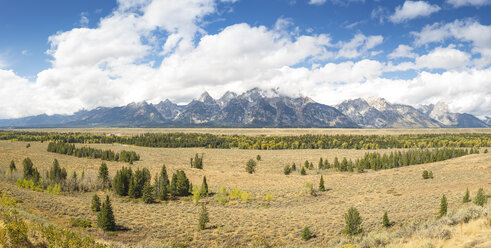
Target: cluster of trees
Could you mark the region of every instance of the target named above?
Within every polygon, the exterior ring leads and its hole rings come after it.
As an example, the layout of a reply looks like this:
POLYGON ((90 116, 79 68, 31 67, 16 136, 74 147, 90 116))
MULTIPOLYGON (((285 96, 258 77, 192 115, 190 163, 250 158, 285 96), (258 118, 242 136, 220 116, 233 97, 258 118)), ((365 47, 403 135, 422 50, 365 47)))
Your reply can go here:
POLYGON ((433 173, 432 171, 424 170, 422 173, 422 178, 426 180, 427 179, 433 179, 433 173))
MULTIPOLYGON (((378 152, 373 152, 365 153, 364 157, 357 159, 354 161, 345 157, 340 162, 337 156, 331 164, 327 159, 320 158, 318 165, 319 170, 332 169, 340 171, 351 171, 364 172, 365 169, 370 169, 375 170, 395 168, 412 165, 436 162, 463 156, 474 153, 479 153, 478 149, 469 149, 471 150, 460 148, 444 148, 440 149, 431 149, 433 150, 425 149, 414 149, 406 151, 399 151, 395 152, 393 151, 389 154, 382 154, 378 152)), ((306 160, 305 166, 301 168, 313 169, 313 165, 306 160)), ((283 172, 287 171, 286 166, 283 172)))
POLYGON ((85 146, 80 148, 76 148, 75 145, 62 142, 50 142, 48 145, 47 151, 50 152, 68 155, 79 157, 84 157, 95 158, 104 160, 109 161, 121 161, 128 162, 131 164, 135 161, 139 161, 140 157, 136 152, 132 151, 126 151, 124 150, 118 153, 111 150, 107 150, 97 149, 85 146))
POLYGON ((117 143, 149 147, 177 148, 182 147, 231 148, 268 150, 275 149, 331 149, 335 148, 350 149, 371 149, 394 148, 432 148, 455 147, 491 147, 491 134, 421 134, 385 135, 310 135, 288 136, 259 136, 202 134, 198 133, 151 133, 132 136, 99 135, 83 133, 58 133, 15 131, 1 131, 0 140, 39 141, 54 141, 66 143, 117 143))
POLYGON ((190 158, 190 162, 191 168, 203 169, 203 153, 200 158, 199 156, 196 152, 195 158, 190 158))
MULTIPOLYGON (((175 197, 180 196, 187 196, 191 194, 193 190, 192 184, 187 177, 183 170, 177 170, 172 176, 170 181, 169 179, 165 165, 163 165, 160 173, 155 176, 153 186, 151 183, 151 176, 148 168, 138 169, 135 171, 128 167, 123 167, 117 171, 113 179, 112 186, 115 193, 120 196, 128 196, 135 199, 140 198, 146 203, 152 203, 155 199, 166 200, 171 196, 175 197)), ((206 185, 206 195, 208 189, 206 185)), ((203 184, 207 184, 205 180, 203 184)))

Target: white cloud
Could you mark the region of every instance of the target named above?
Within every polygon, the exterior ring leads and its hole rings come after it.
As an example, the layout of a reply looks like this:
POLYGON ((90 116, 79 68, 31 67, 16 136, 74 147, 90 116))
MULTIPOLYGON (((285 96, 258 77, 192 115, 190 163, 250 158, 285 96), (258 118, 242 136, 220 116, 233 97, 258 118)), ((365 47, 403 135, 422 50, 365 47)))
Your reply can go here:
MULTIPOLYGON (((395 66, 391 64, 387 67, 387 71, 405 71, 413 69, 415 70, 426 69, 434 69, 457 70, 462 70, 469 66, 471 57, 468 53, 455 49, 455 46, 451 45, 445 48, 439 46, 427 54, 419 56, 413 54, 416 61, 412 62, 403 62, 395 66)), ((399 51, 405 52, 406 47, 399 51)), ((397 49, 393 52, 398 52, 397 49)))
POLYGON ((441 8, 437 5, 432 5, 424 1, 405 1, 403 5, 396 7, 394 14, 389 17, 389 20, 394 23, 399 23, 407 21, 415 18, 428 16, 433 13, 438 12, 441 8))
POLYGON ((457 20, 453 22, 445 24, 436 23, 432 25, 427 25, 419 32, 413 32, 412 34, 415 38, 415 44, 419 46, 431 43, 441 43, 450 38, 454 38, 461 42, 472 42, 472 53, 480 55, 481 56, 473 60, 474 64, 479 67, 484 67, 491 64, 491 26, 483 25, 473 20, 457 20))
POLYGON ((327 0, 310 0, 309 3, 309 4, 314 5, 320 5, 324 4, 327 0))
POLYGON ((336 45, 341 48, 340 49, 335 57, 340 58, 355 58, 366 55, 367 51, 379 45, 383 42, 383 37, 379 35, 373 36, 366 36, 362 34, 356 34, 353 39, 348 42, 340 42, 336 45))
POLYGON ((387 56, 392 59, 397 58, 414 58, 418 55, 412 52, 413 48, 407 45, 401 44, 392 52, 387 56))
POLYGON ((487 5, 491 5, 491 0, 446 0, 446 3, 450 4, 454 7, 456 8, 464 6, 474 6, 478 7, 487 5))
POLYGON ((81 13, 81 17, 79 21, 80 22, 80 26, 83 27, 87 27, 89 23, 89 20, 87 16, 86 17, 87 13, 86 12, 82 12, 84 13, 81 13))

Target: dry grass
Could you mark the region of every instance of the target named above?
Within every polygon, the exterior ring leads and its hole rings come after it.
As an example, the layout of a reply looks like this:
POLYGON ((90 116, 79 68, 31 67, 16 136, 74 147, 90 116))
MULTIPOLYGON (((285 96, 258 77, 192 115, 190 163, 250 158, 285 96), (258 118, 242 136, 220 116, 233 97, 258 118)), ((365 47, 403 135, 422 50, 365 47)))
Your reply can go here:
POLYGON ((306 134, 321 135, 334 135, 338 134, 355 135, 389 135, 412 134, 431 134, 454 133, 480 133, 491 134, 491 128, 455 128, 401 129, 353 129, 331 128, 47 128, 45 129, 21 129, 27 131, 65 132, 76 132, 100 134, 113 134, 123 136, 127 136, 148 133, 169 133, 173 132, 194 133, 207 133, 221 135, 259 135, 301 135, 306 134))
MULTIPOLYGON (((143 247, 159 243, 170 244, 184 243, 194 247, 235 246, 256 246, 267 243, 283 246, 327 246, 332 238, 338 236, 344 225, 343 215, 351 205, 357 207, 363 218, 363 227, 368 231, 377 229, 380 225, 384 211, 388 211, 390 219, 397 224, 412 219, 431 218, 437 216, 441 194, 446 194, 449 202, 449 210, 458 208, 467 187, 471 192, 472 197, 480 186, 487 192, 491 192, 491 154, 471 155, 437 163, 359 174, 353 173, 323 172, 326 188, 330 190, 313 197, 306 193, 305 182, 313 182, 316 189, 320 176, 316 170, 307 171, 308 176, 301 176, 297 171, 288 176, 283 175, 283 166, 294 161, 299 168, 305 160, 312 161, 316 167, 320 157, 328 158, 331 163, 335 156, 353 158, 361 157, 366 151, 360 150, 285 150, 269 151, 184 148, 177 149, 147 148, 117 145, 90 145, 96 147, 115 150, 133 150, 140 154, 142 160, 135 163, 132 168, 148 167, 153 175, 158 172, 162 164, 166 164, 170 174, 178 169, 184 169, 194 185, 200 185, 202 176, 206 175, 210 189, 215 192, 222 186, 237 188, 254 195, 254 199, 248 203, 237 201, 224 205, 218 204, 213 197, 202 199, 208 206, 212 228, 201 231, 197 230, 199 206, 195 206, 190 198, 148 205, 112 196, 117 223, 130 229, 108 237, 95 230, 90 231, 97 236, 126 243, 138 243, 143 247), (263 159, 258 163, 256 175, 247 174, 244 169, 246 161, 251 158, 255 158, 258 153, 263 159), (196 153, 204 153, 204 170, 190 169, 189 160, 196 153), (317 237, 307 242, 300 239, 301 229, 307 225, 317 237), (420 173, 425 169, 432 170, 435 178, 431 180, 423 180, 420 173), (263 201, 262 197, 270 192, 275 198, 269 202, 263 201)), ((9 183, 0 182, 0 191, 7 191, 16 198, 24 201, 24 207, 35 214, 44 216, 50 221, 60 224, 67 224, 69 219, 76 218, 95 220, 95 216, 89 209, 92 193, 67 194, 55 196, 18 188, 9 183)), ((0 142, 0 169, 5 170, 12 158, 20 169, 24 157, 30 157, 36 166, 44 172, 56 157, 69 172, 84 170, 86 175, 94 178, 101 160, 74 157, 46 152, 47 144, 31 143, 31 148, 26 148, 26 142, 0 142)), ((108 162, 111 177, 122 166, 128 163, 108 162)))

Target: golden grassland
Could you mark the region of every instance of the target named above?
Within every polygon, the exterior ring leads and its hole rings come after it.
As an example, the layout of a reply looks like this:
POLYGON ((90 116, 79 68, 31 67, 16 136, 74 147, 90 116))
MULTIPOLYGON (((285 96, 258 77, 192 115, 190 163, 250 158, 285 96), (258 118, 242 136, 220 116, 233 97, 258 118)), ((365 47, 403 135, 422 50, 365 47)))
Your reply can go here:
MULTIPOLYGON (((467 187, 473 197, 478 188, 484 188, 485 192, 491 192, 491 154, 475 154, 440 162, 381 171, 369 171, 365 173, 344 173, 329 171, 308 170, 306 176, 300 175, 298 171, 287 176, 283 174, 283 166, 295 162, 298 168, 307 160, 312 161, 316 168, 320 157, 326 158, 331 162, 337 157, 358 158, 364 155, 364 150, 253 150, 185 148, 172 149, 135 147, 116 144, 93 144, 89 146, 116 151, 132 150, 140 154, 141 160, 134 163, 131 168, 148 168, 153 177, 165 163, 170 175, 178 169, 183 169, 194 185, 201 185, 202 177, 206 176, 211 191, 217 192, 220 187, 237 188, 254 196, 247 204, 238 199, 221 206, 213 197, 205 197, 199 201, 206 204, 210 215, 210 228, 203 231, 197 231, 197 223, 200 207, 193 204, 190 197, 150 204, 118 197, 108 192, 97 192, 101 196, 108 193, 111 197, 117 223, 128 230, 118 231, 116 236, 108 236, 93 228, 87 231, 99 238, 125 244, 137 244, 143 247, 155 246, 159 243, 170 245, 186 244, 192 247, 260 246, 267 243, 282 246, 327 247, 339 236, 344 226, 343 215, 352 205, 359 210, 363 219, 363 227, 367 232, 379 229, 384 211, 388 212, 390 218, 396 226, 411 220, 434 218, 438 213, 441 194, 447 195, 450 210, 462 207, 461 200, 467 187), (311 182, 317 188, 321 173, 324 177, 327 192, 319 192, 317 197, 310 196, 304 186, 306 182, 311 182), (190 169, 189 160, 195 153, 204 154, 204 170, 190 169), (260 154, 262 159, 258 162, 257 173, 251 175, 245 172, 245 163, 260 154), (301 229, 308 225, 316 237, 308 241, 301 241, 301 229), (423 180, 420 175, 424 169, 433 171, 435 179, 423 180), (262 200, 268 194, 273 194, 273 200, 262 200)), ((70 219, 78 218, 89 219, 95 223, 96 215, 90 211, 90 203, 94 192, 54 195, 17 188, 11 182, 0 181, 0 190, 22 201, 25 209, 56 224, 66 225, 70 219)), ((23 158, 30 157, 37 168, 44 174, 55 158, 70 172, 75 171, 79 174, 84 170, 85 176, 95 181, 100 160, 48 153, 46 143, 32 143, 29 149, 24 142, 1 141, 0 146, 0 171, 5 171, 12 158, 21 170, 23 158)), ((481 239, 490 233, 489 226, 483 226, 478 221, 465 224, 470 229, 482 229, 473 232, 481 239)), ((129 164, 118 162, 107 162, 111 177, 120 168, 129 164)), ((428 239, 419 242, 417 238, 405 241, 404 246, 417 247, 428 239)), ((461 234, 452 236, 452 239, 462 239, 462 245, 470 238, 462 228, 461 234)), ((433 240, 436 247, 451 247, 448 240, 433 240)), ((479 244, 489 244, 489 239, 484 238, 479 244)), ((135 130, 119 130, 124 135, 135 130)))
POLYGON ((480 133, 491 134, 491 128, 438 128, 416 129, 354 129, 332 128, 42 128, 40 129, 12 129, 14 130, 56 132, 77 132, 99 134, 112 134, 122 136, 127 136, 148 133, 172 133, 176 132, 189 133, 206 133, 218 135, 247 135, 251 136, 262 135, 302 135, 306 134, 319 135, 335 135, 339 134, 352 135, 389 135, 412 134, 433 134, 456 133, 480 133))

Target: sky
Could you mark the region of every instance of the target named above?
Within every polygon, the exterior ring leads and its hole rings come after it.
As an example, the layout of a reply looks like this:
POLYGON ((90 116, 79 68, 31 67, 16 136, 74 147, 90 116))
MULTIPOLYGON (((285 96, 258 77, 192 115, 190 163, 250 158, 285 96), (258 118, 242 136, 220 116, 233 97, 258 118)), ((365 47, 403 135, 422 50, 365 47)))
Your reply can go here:
POLYGON ((85 0, 15 0, 0 0, 0 118, 14 118, 42 114, 70 114, 82 109, 91 109, 101 106, 121 106, 133 102, 145 101, 155 103, 167 99, 180 104, 187 103, 206 91, 217 99, 227 91, 241 93, 252 88, 271 89, 292 97, 307 96, 318 102, 331 105, 353 98, 382 97, 391 102, 416 106, 441 102, 448 104, 450 111, 470 113, 480 117, 491 116, 491 0, 396 1, 392 0, 85 0))

